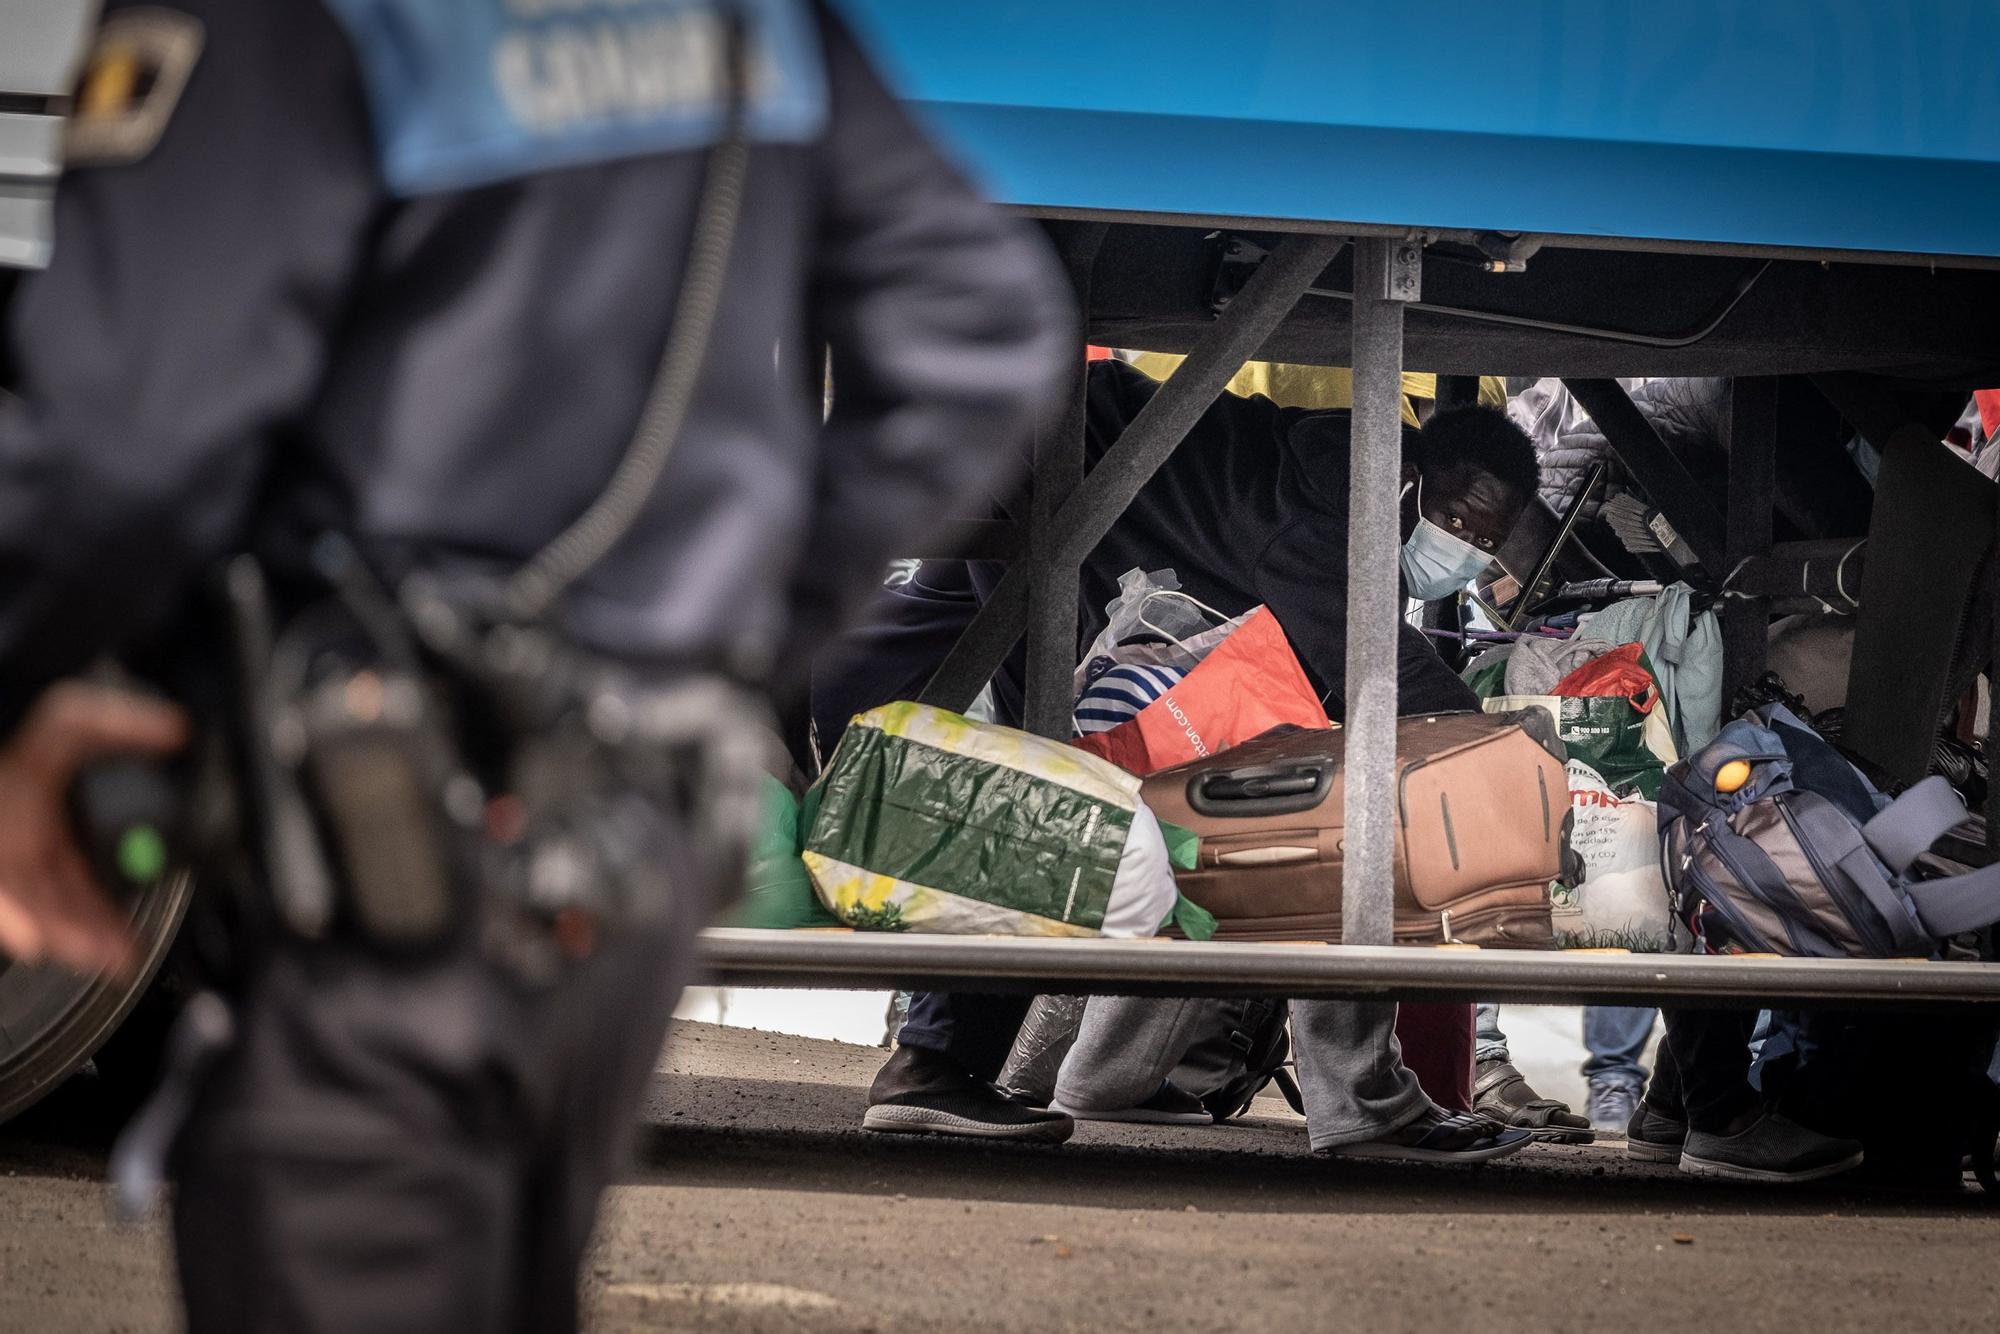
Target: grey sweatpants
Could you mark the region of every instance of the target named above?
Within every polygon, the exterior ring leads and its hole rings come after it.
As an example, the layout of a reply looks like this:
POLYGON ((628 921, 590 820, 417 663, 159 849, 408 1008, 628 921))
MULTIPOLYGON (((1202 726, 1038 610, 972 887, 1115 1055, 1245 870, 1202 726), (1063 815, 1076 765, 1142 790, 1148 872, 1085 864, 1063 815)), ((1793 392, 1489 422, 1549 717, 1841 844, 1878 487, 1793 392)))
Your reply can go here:
MULTIPOLYGON (((1292 1035, 1311 1146, 1316 1150, 1378 1138, 1416 1119, 1430 1106, 1413 1073, 1403 1064, 1394 1029, 1396 1007, 1390 1002, 1302 1001, 1292 1004, 1292 1035)), ((1108 1111, 1132 1106, 1155 1094, 1199 1033, 1214 1025, 1229 1001, 1098 996, 1090 998, 1077 1039, 1057 1076, 1056 1101, 1071 1110, 1108 1111)))

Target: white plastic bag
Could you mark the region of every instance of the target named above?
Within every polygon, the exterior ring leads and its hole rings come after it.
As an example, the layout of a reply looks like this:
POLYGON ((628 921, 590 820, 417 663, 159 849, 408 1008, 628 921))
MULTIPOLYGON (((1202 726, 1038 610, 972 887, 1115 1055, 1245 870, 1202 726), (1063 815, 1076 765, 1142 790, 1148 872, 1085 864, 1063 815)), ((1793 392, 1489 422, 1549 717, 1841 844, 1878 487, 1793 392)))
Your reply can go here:
POLYGON ((1637 797, 1618 798, 1596 769, 1574 758, 1566 765, 1574 820, 1570 843, 1587 868, 1580 886, 1556 886, 1552 896, 1552 922, 1560 948, 1619 948, 1652 953, 1683 952, 1687 943, 1674 912, 1661 868, 1656 803, 1637 797))
POLYGON ((1142 799, 1135 804, 1128 837, 1114 878, 1112 896, 1102 922, 1102 935, 1117 938, 1139 938, 1155 936, 1174 909, 1177 893, 1174 870, 1160 824, 1142 799))
POLYGON ((1120 577, 1120 596, 1106 606, 1107 624, 1083 656, 1073 679, 1073 697, 1079 696, 1093 679, 1109 666, 1128 664, 1174 668, 1184 674, 1200 662, 1243 618, 1228 618, 1180 590, 1177 575, 1170 569, 1145 572, 1135 567, 1120 577))

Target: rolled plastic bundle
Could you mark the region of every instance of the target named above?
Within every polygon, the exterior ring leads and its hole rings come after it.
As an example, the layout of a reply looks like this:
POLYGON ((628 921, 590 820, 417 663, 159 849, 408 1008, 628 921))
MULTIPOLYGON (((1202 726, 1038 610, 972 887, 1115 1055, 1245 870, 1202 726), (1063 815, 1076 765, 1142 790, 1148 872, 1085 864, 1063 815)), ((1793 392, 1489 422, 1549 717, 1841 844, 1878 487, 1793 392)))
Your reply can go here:
POLYGON ((1053 1098, 1057 1077, 1065 1057, 1076 1042, 1087 998, 1083 996, 1044 995, 1034 998, 997 1081, 1001 1088, 1044 1106, 1053 1098))

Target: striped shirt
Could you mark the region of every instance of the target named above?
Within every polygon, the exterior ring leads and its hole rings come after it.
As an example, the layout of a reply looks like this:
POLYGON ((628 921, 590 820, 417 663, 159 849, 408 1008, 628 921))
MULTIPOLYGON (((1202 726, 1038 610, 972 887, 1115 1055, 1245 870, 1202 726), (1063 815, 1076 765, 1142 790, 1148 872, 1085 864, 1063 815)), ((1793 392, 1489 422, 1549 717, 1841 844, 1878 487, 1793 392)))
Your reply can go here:
POLYGON ((1094 677, 1076 701, 1073 717, 1075 734, 1079 736, 1105 731, 1129 721, 1148 705, 1174 687, 1187 673, 1174 667, 1115 664, 1094 677))

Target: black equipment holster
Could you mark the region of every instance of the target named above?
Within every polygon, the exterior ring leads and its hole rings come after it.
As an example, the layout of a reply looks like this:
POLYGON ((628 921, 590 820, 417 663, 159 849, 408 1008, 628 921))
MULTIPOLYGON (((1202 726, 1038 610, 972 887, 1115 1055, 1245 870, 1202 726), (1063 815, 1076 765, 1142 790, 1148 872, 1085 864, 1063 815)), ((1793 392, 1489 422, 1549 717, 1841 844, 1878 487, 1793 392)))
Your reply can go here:
POLYGON ((636 665, 592 652, 546 626, 489 614, 416 576, 393 599, 339 538, 321 539, 312 558, 329 594, 279 622, 258 566, 241 556, 227 572, 230 617, 244 699, 242 776, 276 920, 287 934, 309 940, 337 934, 386 952, 419 954, 471 940, 531 982, 552 981, 564 961, 588 956, 601 932, 644 929, 667 919, 676 880, 691 876, 716 889, 734 884, 758 813, 759 783, 774 761, 775 739, 760 694, 715 672, 636 665))

